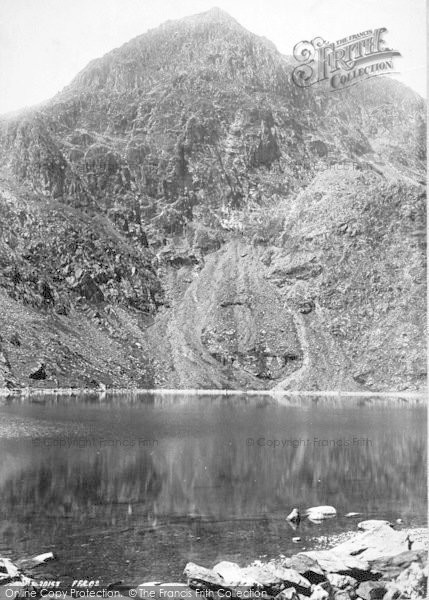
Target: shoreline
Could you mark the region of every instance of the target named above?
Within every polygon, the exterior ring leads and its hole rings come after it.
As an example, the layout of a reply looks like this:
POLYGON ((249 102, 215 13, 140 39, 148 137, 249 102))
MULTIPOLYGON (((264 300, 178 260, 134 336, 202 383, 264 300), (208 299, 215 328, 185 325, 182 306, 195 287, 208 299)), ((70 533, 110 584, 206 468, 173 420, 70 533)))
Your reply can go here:
POLYGON ((320 391, 276 390, 250 390, 228 389, 180 389, 156 388, 108 388, 104 389, 92 388, 28 388, 0 388, 0 397, 26 397, 38 395, 51 395, 72 396, 90 394, 106 396, 125 394, 134 395, 158 395, 217 396, 234 396, 238 395, 257 396, 268 396, 276 398, 295 396, 310 397, 314 396, 325 397, 354 397, 365 398, 378 397, 382 398, 427 399, 427 391, 403 392, 394 391, 384 392, 338 391, 324 390, 320 391))
POLYGON ((23 558, 13 561, 7 558, 0 558, 0 596, 5 592, 6 597, 44 598, 101 597, 96 590, 107 592, 102 597, 137 598, 157 599, 162 598, 219 598, 281 600, 397 600, 401 599, 422 600, 427 594, 429 530, 425 528, 413 528, 397 530, 380 520, 361 522, 361 531, 356 531, 338 543, 331 539, 332 547, 321 550, 305 550, 288 557, 282 555, 269 561, 256 560, 244 567, 230 561, 221 561, 209 569, 189 561, 185 566, 181 580, 173 583, 158 581, 135 583, 99 581, 95 582, 77 581, 77 574, 69 578, 74 583, 44 581, 43 572, 33 570, 56 558, 51 551, 33 558, 23 558), (55 592, 49 589, 51 583, 58 583, 55 592), (9 595, 7 590, 14 590, 13 596, 9 595))

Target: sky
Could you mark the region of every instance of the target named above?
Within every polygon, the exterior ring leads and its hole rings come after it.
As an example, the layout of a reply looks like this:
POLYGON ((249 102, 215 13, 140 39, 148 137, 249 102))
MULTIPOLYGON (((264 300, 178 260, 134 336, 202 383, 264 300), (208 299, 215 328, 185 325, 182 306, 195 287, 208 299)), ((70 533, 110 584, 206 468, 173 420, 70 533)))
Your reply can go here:
POLYGON ((0 0, 0 114, 36 104, 51 97, 69 83, 78 72, 92 60, 166 21, 205 11, 216 5, 226 11, 250 31, 270 39, 283 54, 291 54, 296 43, 319 36, 332 42, 369 29, 384 27, 389 31, 383 36, 387 45, 401 53, 401 57, 395 60, 395 69, 401 73, 396 77, 426 97, 426 0, 4 0, 0 0))

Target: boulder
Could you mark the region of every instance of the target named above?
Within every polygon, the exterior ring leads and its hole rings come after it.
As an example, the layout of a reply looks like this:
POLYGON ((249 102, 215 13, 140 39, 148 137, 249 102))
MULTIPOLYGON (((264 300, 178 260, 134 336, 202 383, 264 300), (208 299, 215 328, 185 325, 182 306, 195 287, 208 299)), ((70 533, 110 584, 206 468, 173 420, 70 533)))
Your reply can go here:
POLYGON ((386 592, 386 588, 384 582, 367 581, 360 584, 356 590, 356 595, 364 600, 381 600, 384 596, 386 592))
POLYGON ((223 578, 226 584, 233 586, 241 585, 243 578, 242 570, 237 563, 230 562, 226 561, 222 561, 213 567, 213 571, 223 578))
POLYGON ((300 600, 300 597, 294 587, 290 587, 283 590, 276 596, 276 600, 300 600))
POLYGON ((195 564, 195 563, 190 562, 185 565, 184 574, 188 580, 188 584, 192 589, 207 588, 216 590, 224 587, 225 585, 223 578, 212 570, 195 564))
MULTIPOLYGON (((373 561, 390 556, 394 556, 410 549, 409 544, 410 539, 408 534, 405 530, 397 531, 388 525, 380 525, 374 529, 371 529, 335 547, 335 553, 341 555, 359 555, 360 560, 373 561)), ((416 542, 412 549, 418 550, 423 548, 422 542, 416 542)))
POLYGON ((296 508, 294 508, 291 512, 286 518, 289 521, 296 524, 298 526, 301 520, 301 519, 299 510, 296 508))
POLYGON ((311 582, 297 571, 292 568, 288 568, 280 566, 274 567, 270 563, 266 566, 269 566, 269 572, 274 576, 275 580, 280 580, 282 584, 286 587, 295 587, 298 593, 309 594, 311 590, 311 582))
POLYGON ((337 513, 336 509, 333 506, 325 505, 322 506, 318 506, 307 509, 306 513, 309 517, 312 514, 322 515, 323 518, 335 517, 337 513))
POLYGON ((42 380, 46 379, 47 375, 46 370, 46 366, 44 362, 40 362, 42 363, 39 363, 38 367, 36 368, 30 373, 29 378, 35 380, 42 380))
POLYGON ((308 520, 312 522, 312 523, 319 524, 323 522, 326 518, 322 513, 314 512, 312 512, 307 516, 308 520))
POLYGON ((330 595, 328 591, 321 586, 320 585, 316 585, 313 589, 312 593, 310 597, 311 600, 328 600, 330 595))
POLYGON ((427 598, 427 574, 422 564, 414 561, 409 567, 402 571, 395 581, 395 586, 400 592, 400 597, 408 598, 411 600, 418 600, 423 598, 427 598))
POLYGON ((408 568, 414 562, 424 565, 425 560, 427 560, 427 553, 424 549, 419 551, 405 551, 392 557, 384 557, 371 562, 372 570, 382 573, 382 578, 388 580, 393 580, 402 572, 408 568))
POLYGON ((398 589, 394 584, 386 584, 386 588, 387 590, 384 596, 383 595, 383 600, 399 600, 401 596, 401 592, 398 589))
POLYGON ((367 579, 371 568, 368 562, 360 557, 351 556, 348 552, 338 551, 338 547, 331 550, 309 551, 300 554, 300 556, 304 555, 318 562, 321 568, 328 573, 335 573, 344 574, 352 576, 356 575, 361 578, 366 575, 367 579))
POLYGON ((217 564, 212 570, 190 563, 186 565, 184 573, 188 580, 188 585, 192 588, 197 588, 217 590, 222 588, 231 590, 233 594, 244 590, 260 590, 270 595, 277 595, 284 589, 295 587, 296 592, 310 597, 312 583, 294 569, 276 565, 272 563, 263 564, 255 564, 242 569, 235 563, 224 561, 217 564))
POLYGON ((357 583, 356 579, 350 576, 346 575, 342 575, 335 573, 330 573, 326 576, 328 580, 332 586, 338 589, 344 589, 352 587, 355 587, 357 583))
POLYGON ((341 590, 336 592, 335 591, 334 597, 333 595, 334 600, 351 600, 352 596, 354 599, 356 596, 357 595, 351 596, 349 592, 345 590, 341 590))
POLYGON ((16 581, 20 579, 20 573, 18 569, 9 559, 5 558, 0 558, 0 583, 2 584, 7 583, 12 581, 16 581))
MULTIPOLYGON (((278 594, 283 588, 293 586, 295 582, 292 574, 287 585, 285 585, 285 581, 281 578, 282 573, 277 573, 277 569, 272 567, 269 563, 265 565, 257 566, 250 566, 242 570, 243 580, 248 585, 255 589, 259 589, 274 595, 278 594)), ((299 574, 295 574, 299 577, 299 574)))
POLYGON ((364 531, 368 531, 379 528, 379 527, 384 526, 388 526, 392 527, 392 525, 389 521, 383 520, 379 520, 373 519, 375 520, 366 520, 359 523, 358 523, 357 527, 362 530, 364 531))
POLYGON ((55 559, 55 555, 51 552, 47 552, 28 559, 22 559, 15 562, 20 568, 25 569, 31 569, 47 562, 55 559))
POLYGON ((313 584, 317 584, 322 581, 327 580, 325 574, 318 562, 312 558, 304 554, 300 553, 290 558, 287 565, 291 567, 313 584))

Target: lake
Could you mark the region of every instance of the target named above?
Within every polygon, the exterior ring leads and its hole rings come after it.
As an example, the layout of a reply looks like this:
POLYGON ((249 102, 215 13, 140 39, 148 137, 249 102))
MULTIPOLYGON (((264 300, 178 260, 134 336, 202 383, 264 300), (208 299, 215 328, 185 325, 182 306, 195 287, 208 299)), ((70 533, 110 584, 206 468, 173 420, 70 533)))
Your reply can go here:
POLYGON ((42 397, 0 400, 0 555, 15 559, 53 550, 59 559, 43 566, 40 573, 60 579, 99 579, 106 583, 121 579, 128 582, 180 580, 184 566, 189 560, 209 567, 221 560, 233 560, 243 566, 256 559, 287 555, 322 544, 331 536, 356 527, 357 521, 368 518, 402 519, 404 526, 426 526, 426 403, 422 400, 297 397, 277 401, 268 397, 176 396, 96 396, 42 397), (302 509, 319 504, 335 505, 339 516, 317 525, 305 520, 295 532, 284 518, 295 507, 302 509), (344 517, 350 510, 363 514, 359 519, 344 517), (296 544, 292 540, 296 535, 302 539, 296 544))

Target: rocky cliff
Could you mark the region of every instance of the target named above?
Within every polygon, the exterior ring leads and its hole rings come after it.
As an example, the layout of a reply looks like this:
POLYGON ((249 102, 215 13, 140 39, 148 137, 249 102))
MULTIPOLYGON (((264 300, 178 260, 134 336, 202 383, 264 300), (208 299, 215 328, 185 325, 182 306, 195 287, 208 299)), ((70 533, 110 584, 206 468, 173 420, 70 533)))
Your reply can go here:
POLYGON ((236 388, 420 390, 425 384, 425 103, 419 96, 392 79, 381 76, 337 93, 298 89, 290 80, 291 60, 281 55, 271 43, 250 33, 221 10, 216 10, 162 25, 89 64, 63 91, 42 106, 0 122, 1 177, 0 182, 0 384, 7 387, 99 386, 236 388))

